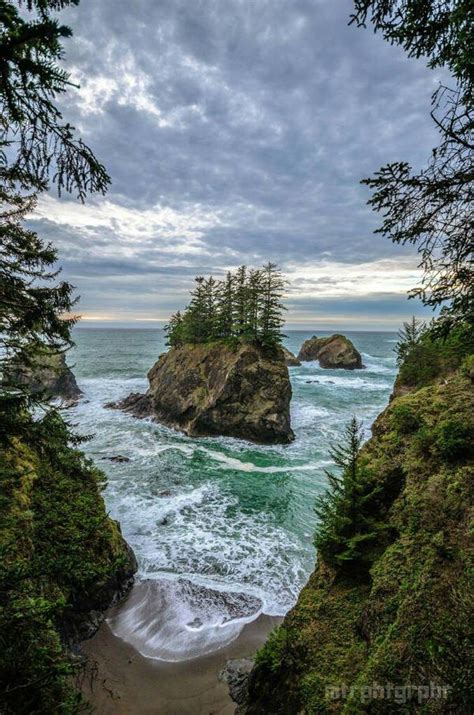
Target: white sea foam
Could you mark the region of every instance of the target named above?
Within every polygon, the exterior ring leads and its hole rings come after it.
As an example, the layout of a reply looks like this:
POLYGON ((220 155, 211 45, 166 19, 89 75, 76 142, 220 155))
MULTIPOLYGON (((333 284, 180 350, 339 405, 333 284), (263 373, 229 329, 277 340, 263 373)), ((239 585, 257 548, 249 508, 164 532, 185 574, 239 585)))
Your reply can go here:
POLYGON ((303 547, 296 537, 282 528, 274 526, 266 514, 246 514, 237 509, 237 500, 222 493, 216 484, 207 483, 195 489, 159 498, 128 492, 120 496, 114 516, 120 519, 124 533, 139 556, 141 578, 158 579, 163 573, 173 572, 191 577, 204 574, 209 585, 221 584, 239 590, 251 588, 262 600, 264 613, 282 616, 294 602, 305 577, 301 562, 303 547), (233 517, 227 516, 230 509, 233 517))
POLYGON ((378 382, 371 379, 359 377, 351 374, 351 376, 327 375, 323 375, 319 373, 294 376, 294 380, 299 383, 303 383, 314 386, 319 385, 326 387, 363 390, 368 391, 386 390, 388 385, 384 382, 378 382))
MULTIPOLYGON (((105 460, 99 462, 109 477, 104 499, 113 517, 120 520, 124 535, 134 549, 139 562, 139 576, 148 584, 111 615, 111 624, 117 635, 132 643, 147 657, 178 661, 220 648, 238 635, 244 623, 260 614, 283 615, 293 604, 315 561, 311 537, 315 523, 313 500, 326 484, 323 468, 330 464, 329 447, 340 438, 341 430, 354 413, 368 425, 384 405, 395 371, 394 356, 377 357, 386 339, 361 345, 366 370, 353 372, 324 370, 317 362, 306 363, 290 372, 293 385, 292 424, 297 439, 290 445, 253 445, 246 441, 224 437, 193 439, 149 420, 139 420, 120 411, 104 409, 104 404, 147 389, 147 379, 135 377, 142 347, 131 345, 125 350, 120 336, 119 352, 122 357, 117 367, 113 344, 96 352, 91 344, 90 367, 82 361, 80 385, 87 398, 69 413, 81 432, 96 435, 84 448, 97 459, 123 453, 132 461, 119 464, 105 460), (132 367, 127 374, 127 360, 132 367)), ((156 354, 156 346, 149 346, 147 354, 156 354)))
POLYGON ((207 454, 210 458, 219 463, 219 468, 224 469, 230 469, 243 472, 272 474, 275 473, 286 473, 294 471, 314 471, 319 465, 318 463, 302 464, 290 466, 289 465, 279 466, 258 466, 251 462, 244 462, 237 458, 229 456, 220 452, 213 451, 205 447, 200 450, 207 454))
POLYGON ((244 625, 258 617, 261 612, 262 602, 256 597, 242 592, 224 591, 204 587, 183 578, 177 579, 163 577, 155 581, 146 581, 136 585, 126 602, 111 612, 108 622, 114 634, 130 643, 145 657, 172 662, 187 660, 212 652, 227 645, 239 635, 244 625))
POLYGON ((294 403, 291 408, 291 417, 293 429, 297 431, 297 430, 307 426, 313 426, 325 420, 330 416, 330 412, 327 408, 310 403, 303 403, 294 403))

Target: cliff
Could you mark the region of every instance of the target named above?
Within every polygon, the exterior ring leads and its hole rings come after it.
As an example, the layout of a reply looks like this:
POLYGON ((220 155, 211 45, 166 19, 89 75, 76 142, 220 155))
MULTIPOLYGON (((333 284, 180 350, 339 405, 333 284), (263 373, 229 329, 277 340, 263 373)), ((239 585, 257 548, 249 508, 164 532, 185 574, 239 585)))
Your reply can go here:
POLYGON ((186 345, 174 348, 162 355, 148 373, 149 389, 145 395, 132 394, 124 400, 111 406, 118 407, 139 417, 149 416, 167 425, 178 428, 192 436, 224 435, 246 439, 262 443, 288 443, 294 438, 290 423, 291 386, 282 348, 267 348, 247 343, 228 344, 221 342, 201 345, 186 345))
POLYGON ((365 561, 356 567, 331 566, 319 557, 315 570, 294 606, 260 652, 249 678, 247 703, 239 708, 239 713, 274 715, 330 713, 468 713, 474 699, 472 662, 474 638, 472 579, 474 552, 471 536, 474 477, 474 423, 473 356, 465 357, 459 352, 424 346, 412 362, 409 385, 405 384, 410 370, 402 365, 400 385, 406 385, 375 422, 372 436, 360 453, 365 493, 376 494, 371 524, 379 536, 366 544, 358 537, 365 561), (436 352, 437 371, 425 369, 436 352))
POLYGON ((8 381, 28 387, 33 394, 44 393, 46 397, 58 397, 68 406, 75 404, 82 394, 77 384, 74 374, 67 365, 64 353, 53 353, 41 356, 41 361, 32 366, 18 366, 11 370, 7 377, 8 381))
POLYGON ((303 343, 297 358, 300 361, 307 361, 318 360, 322 368, 335 369, 339 368, 353 370, 363 368, 361 355, 350 340, 344 336, 339 334, 335 334, 329 337, 321 338, 314 336, 303 343))
POLYGON ((69 446, 67 432, 60 416, 52 414, 38 423, 25 416, 23 424, 7 437, 1 436, 0 449, 1 495, 0 500, 0 642, 0 695, 2 713, 73 713, 82 710, 73 684, 85 662, 75 652, 75 643, 93 634, 102 619, 104 610, 126 593, 133 581, 136 564, 133 554, 121 536, 119 525, 107 516, 100 490, 104 477, 79 451, 69 446))

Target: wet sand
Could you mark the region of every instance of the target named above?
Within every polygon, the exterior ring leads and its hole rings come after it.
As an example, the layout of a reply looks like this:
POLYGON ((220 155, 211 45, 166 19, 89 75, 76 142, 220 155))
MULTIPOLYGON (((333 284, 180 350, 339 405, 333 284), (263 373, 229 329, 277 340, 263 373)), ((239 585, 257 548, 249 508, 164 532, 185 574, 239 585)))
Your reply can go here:
POLYGON ((177 663, 168 663, 143 657, 135 648, 113 634, 105 621, 94 637, 81 645, 82 650, 89 658, 91 664, 96 666, 94 678, 87 677, 83 684, 83 694, 99 715, 231 715, 235 710, 235 705, 229 697, 227 685, 218 680, 218 674, 224 667, 227 660, 252 656, 265 641, 269 633, 282 619, 275 617, 261 616, 254 621, 246 625, 237 639, 222 649, 212 654, 177 663))

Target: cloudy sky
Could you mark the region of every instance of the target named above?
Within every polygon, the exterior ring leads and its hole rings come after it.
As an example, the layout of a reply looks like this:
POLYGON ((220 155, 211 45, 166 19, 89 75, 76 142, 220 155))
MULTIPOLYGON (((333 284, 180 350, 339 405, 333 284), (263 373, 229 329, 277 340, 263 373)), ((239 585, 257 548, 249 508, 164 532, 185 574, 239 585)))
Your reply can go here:
POLYGON ((413 313, 422 314, 422 308, 404 297, 418 279, 414 251, 394 246, 373 232, 379 220, 366 205, 369 191, 358 182, 388 161, 406 159, 416 166, 423 165, 436 138, 429 116, 430 97, 441 77, 368 30, 347 26, 352 3, 348 0, 83 0, 79 6, 61 14, 74 30, 74 38, 67 41, 65 64, 80 87, 63 100, 64 117, 73 122, 108 170, 113 180, 107 197, 92 197, 85 206, 68 197, 57 198, 54 192, 42 198, 32 225, 59 247, 65 277, 75 285, 81 297, 79 309, 86 321, 163 321, 186 302, 195 274, 220 274, 243 263, 254 267, 270 260, 279 263, 290 282, 287 297, 289 327, 395 328, 413 313))

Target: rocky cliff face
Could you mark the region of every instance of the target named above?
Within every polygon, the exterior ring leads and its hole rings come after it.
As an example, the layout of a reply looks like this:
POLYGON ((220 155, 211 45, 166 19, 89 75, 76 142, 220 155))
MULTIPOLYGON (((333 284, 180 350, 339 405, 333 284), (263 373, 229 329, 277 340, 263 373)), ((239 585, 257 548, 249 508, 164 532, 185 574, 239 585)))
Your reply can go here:
POLYGON ((473 376, 474 356, 469 357, 455 370, 439 373, 429 385, 411 386, 411 393, 396 395, 373 425, 373 437, 364 445, 360 457, 367 485, 380 490, 373 516, 380 530, 380 539, 372 553, 366 570, 331 567, 321 558, 296 604, 256 657, 256 664, 249 676, 246 701, 237 711, 249 715, 292 715, 296 713, 468 713, 474 699, 472 668, 468 663, 474 638, 470 576, 474 561, 474 550, 468 533, 474 495, 474 405, 473 376), (386 690, 370 691, 376 682, 386 690), (416 684, 411 696, 405 686, 416 684))
POLYGON ((192 436, 228 435, 263 443, 288 443, 295 437, 291 429, 289 409, 291 396, 291 386, 283 352, 280 348, 270 349, 248 344, 239 344, 232 346, 222 343, 208 345, 187 345, 174 348, 162 355, 148 373, 150 387, 146 395, 133 394, 113 406, 126 410, 139 417, 149 416, 163 423, 180 429, 192 436))
POLYGON ((303 361, 307 361, 318 360, 321 367, 332 369, 339 368, 353 370, 363 368, 361 356, 351 341, 343 335, 336 334, 329 337, 321 338, 314 336, 304 342, 298 355, 298 360, 303 361))
POLYGON ((76 403, 83 393, 78 386, 74 375, 66 363, 65 354, 53 354, 41 356, 41 360, 36 366, 19 366, 9 372, 8 380, 17 384, 27 386, 33 394, 43 392, 48 397, 58 397, 68 406, 76 403))

